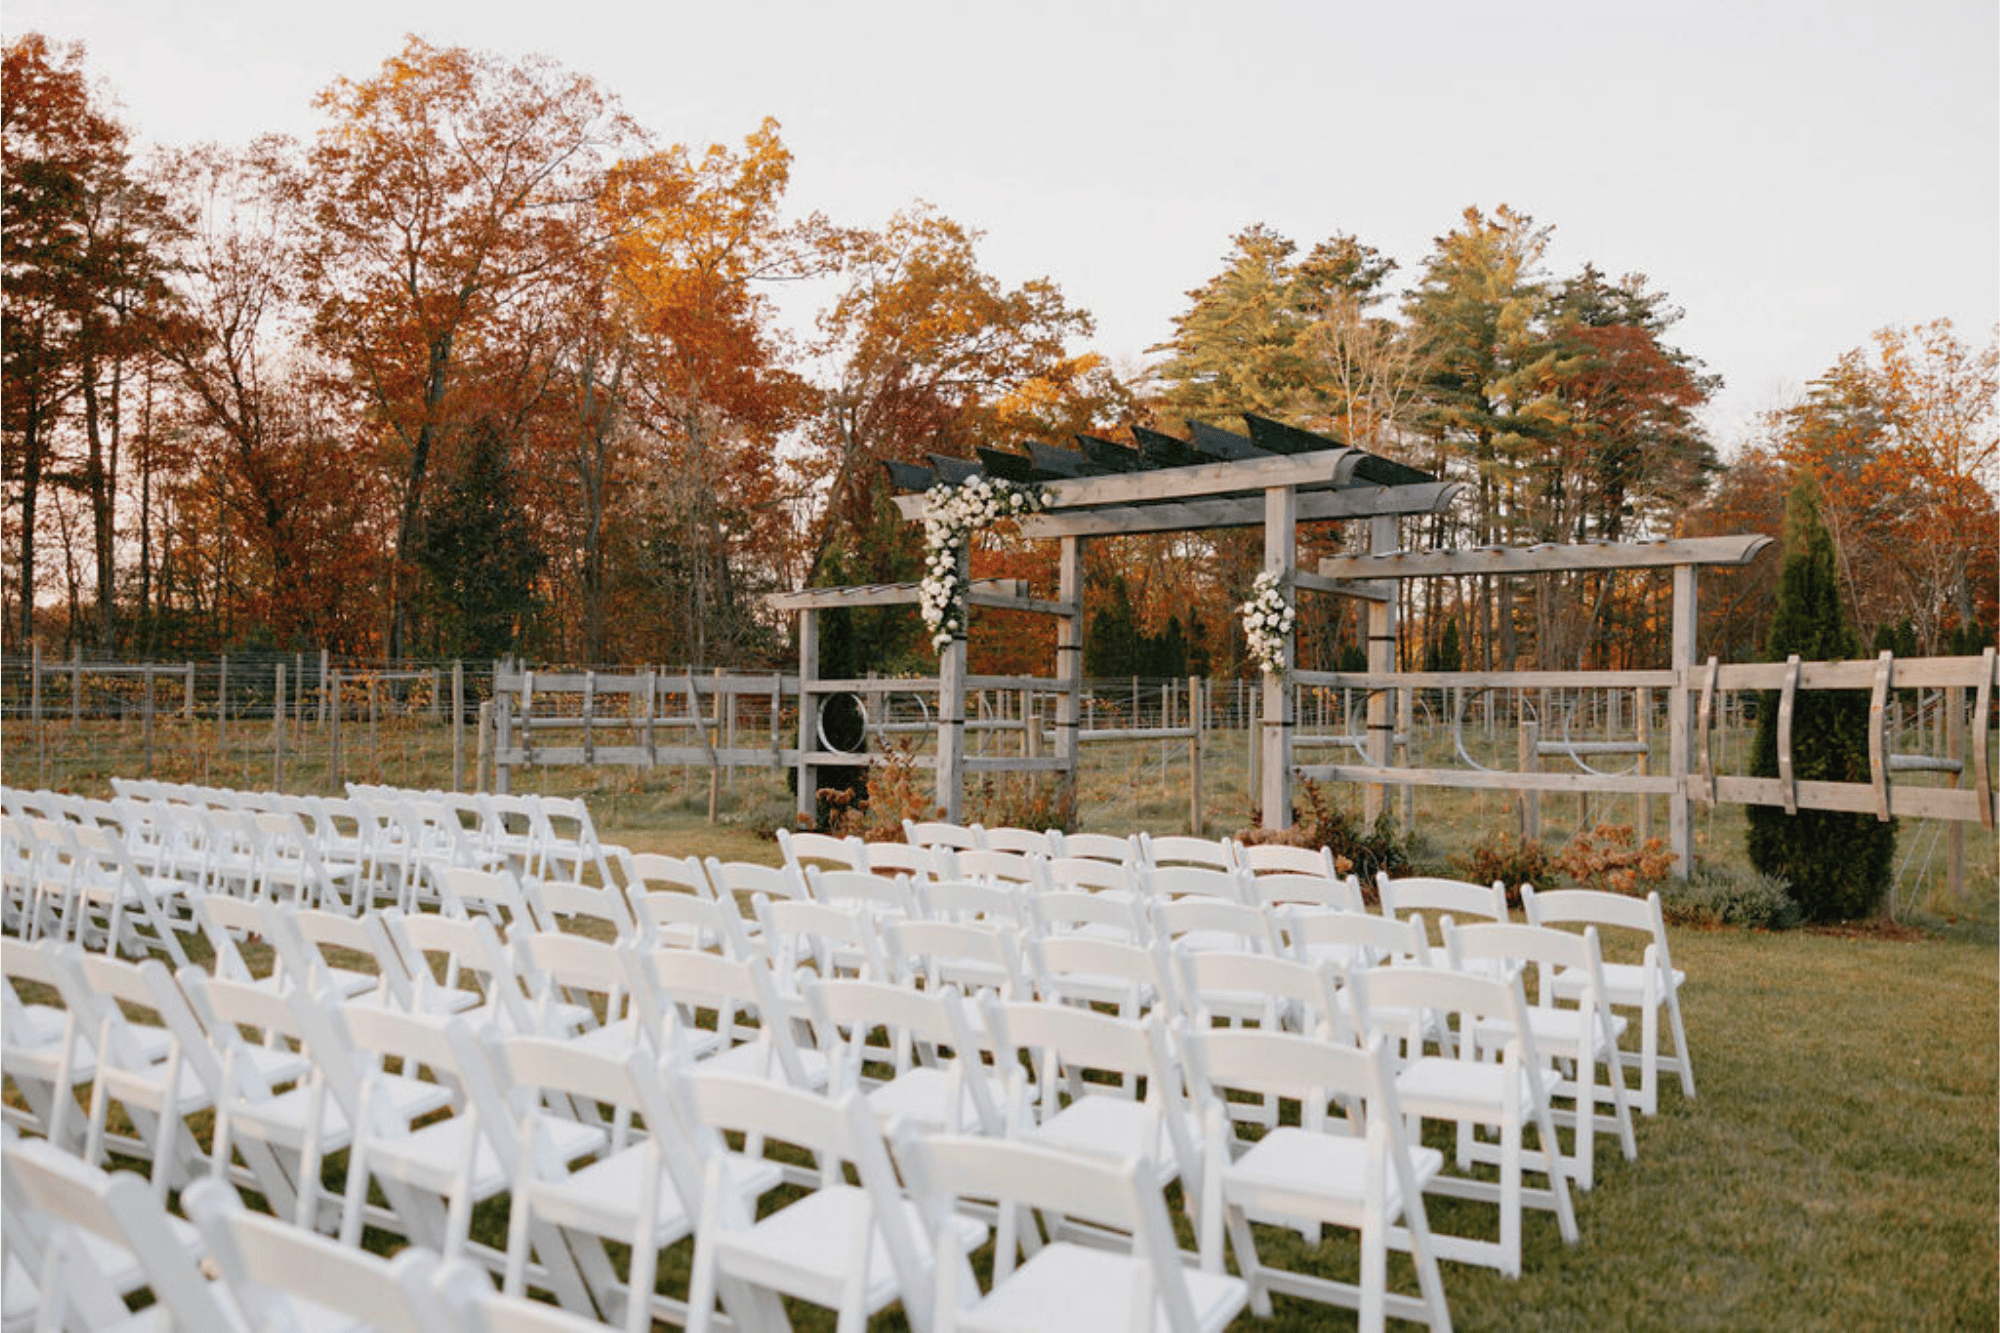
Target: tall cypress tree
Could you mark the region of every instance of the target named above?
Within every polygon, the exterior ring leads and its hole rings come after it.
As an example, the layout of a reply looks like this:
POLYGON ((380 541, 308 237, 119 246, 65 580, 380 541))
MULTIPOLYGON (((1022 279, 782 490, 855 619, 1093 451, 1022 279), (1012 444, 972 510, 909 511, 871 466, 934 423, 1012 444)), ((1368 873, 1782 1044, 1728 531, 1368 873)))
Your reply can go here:
POLYGON ((490 419, 473 429, 463 467, 430 510, 416 543, 416 562, 426 575, 434 650, 443 656, 494 657, 517 650, 537 605, 533 584, 547 562, 516 494, 507 439, 490 419))
MULTIPOLYGON (((1754 805, 1748 808, 1747 851, 1756 869, 1789 880, 1793 897, 1809 921, 1852 920, 1875 912, 1890 884, 1896 828, 1871 814, 1803 809, 1791 814, 1776 806, 1754 805)), ((1831 539, 1819 516, 1817 492, 1809 477, 1801 477, 1787 499, 1784 563, 1766 657, 1780 662, 1794 653, 1804 661, 1852 659, 1861 656, 1860 641, 1843 614, 1831 539)), ((1798 781, 1866 781, 1869 775, 1867 703, 1853 691, 1800 691, 1795 695, 1792 731, 1793 772, 1798 781)), ((1762 701, 1752 757, 1753 775, 1777 776, 1777 693, 1767 692, 1762 701)))

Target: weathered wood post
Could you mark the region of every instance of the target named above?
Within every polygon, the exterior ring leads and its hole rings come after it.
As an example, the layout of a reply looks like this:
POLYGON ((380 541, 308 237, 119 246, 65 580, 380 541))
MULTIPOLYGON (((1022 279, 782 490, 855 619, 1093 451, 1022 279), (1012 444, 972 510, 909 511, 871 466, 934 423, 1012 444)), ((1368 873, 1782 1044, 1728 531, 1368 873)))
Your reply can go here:
POLYGON ((38 785, 46 787, 48 783, 48 769, 45 724, 43 715, 41 687, 42 677, 41 652, 38 641, 31 644, 31 675, 30 686, 32 727, 37 753, 38 785))
MULTIPOLYGON (((1538 721, 1522 718, 1519 724, 1518 741, 1518 770, 1524 774, 1534 774, 1540 771, 1539 745, 1540 725, 1538 721)), ((1536 788, 1524 786, 1518 794, 1517 806, 1522 839, 1538 839, 1541 835, 1539 792, 1536 788)))
MULTIPOLYGON (((1277 667, 1263 672, 1261 808, 1265 827, 1278 829, 1292 826, 1292 770, 1295 705, 1291 674, 1296 664, 1296 628, 1285 633, 1277 667)), ((1297 490, 1289 485, 1265 489, 1264 551, 1263 572, 1282 578, 1288 598, 1297 596, 1290 584, 1296 557, 1297 490)))
POLYGON ((1694 824, 1689 791, 1693 722, 1689 670, 1696 665, 1697 597, 1697 567, 1690 563, 1673 566, 1671 649, 1671 665, 1678 678, 1671 691, 1669 701, 1669 764, 1674 787, 1669 799, 1669 843, 1675 857, 1675 876, 1684 879, 1692 872, 1694 824))
POLYGON ((283 790, 283 775, 286 704, 286 666, 280 661, 274 664, 274 698, 272 719, 273 767, 272 785, 274 790, 283 790))
POLYGON ((819 668, 818 611, 807 606, 799 611, 799 659, 800 695, 796 776, 796 813, 798 824, 809 826, 816 820, 816 768, 811 757, 818 749, 819 700, 816 691, 819 668))
MULTIPOLYGON (((970 605, 969 592, 960 612, 960 624, 939 655, 939 718, 936 763, 936 802, 946 823, 958 823, 961 816, 965 746, 966 663, 970 605)), ((969 552, 963 544, 959 547, 957 575, 961 587, 969 588, 969 552)))
POLYGON ((342 697, 341 672, 336 668, 324 682, 321 715, 328 719, 327 723, 331 784, 336 791, 344 789, 342 743, 342 697))
MULTIPOLYGON (((1638 740, 1642 747, 1638 759, 1638 772, 1640 776, 1650 776, 1653 769, 1651 756, 1652 734, 1652 701, 1650 688, 1640 687, 1635 692, 1635 712, 1638 740)), ((1653 796, 1643 793, 1638 798, 1639 820, 1639 836, 1642 845, 1652 837, 1654 824, 1653 796)))
POLYGON ((148 777, 152 775, 154 764, 154 737, 156 673, 153 664, 149 662, 142 667, 143 690, 142 700, 143 774, 148 777))
MULTIPOLYGON (((1379 676, 1397 671, 1396 648, 1398 625, 1398 599, 1394 594, 1367 601, 1368 645, 1368 672, 1379 676)), ((1366 696, 1369 764, 1378 768, 1391 765, 1394 728, 1392 692, 1387 687, 1371 687, 1366 696)), ((1398 522, 1394 516, 1386 515, 1370 518, 1370 554, 1384 554, 1399 548, 1398 522)), ((1384 784, 1369 784, 1364 791, 1364 819, 1371 827, 1387 808, 1388 790, 1384 784)))
POLYGON ((464 677, 462 660, 454 660, 452 667, 451 702, 451 726, 453 777, 453 790, 465 792, 464 765, 464 735, 463 722, 464 700, 464 677))
POLYGON ((1202 800, 1202 748, 1205 731, 1204 679, 1192 675, 1188 680, 1187 690, 1189 723, 1193 734, 1190 739, 1189 812, 1190 835, 1200 837, 1205 830, 1202 800))
POLYGON ((1082 648, 1084 624, 1082 546, 1080 537, 1068 536, 1060 538, 1058 599, 1065 609, 1057 619, 1056 674, 1059 684, 1056 722, 1056 753, 1064 762, 1065 781, 1074 784, 1080 781, 1080 755, 1079 732, 1083 683, 1083 659, 1082 648))

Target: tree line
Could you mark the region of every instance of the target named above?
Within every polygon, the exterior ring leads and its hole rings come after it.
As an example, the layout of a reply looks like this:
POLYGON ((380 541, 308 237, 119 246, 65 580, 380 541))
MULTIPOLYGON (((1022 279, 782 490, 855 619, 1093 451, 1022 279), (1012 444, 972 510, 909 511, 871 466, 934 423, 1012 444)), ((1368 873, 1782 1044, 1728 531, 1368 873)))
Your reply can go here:
MULTIPOLYGON (((1406 523, 1405 546, 1625 539, 1694 531, 1778 531, 1787 476, 1818 475, 1857 625, 1903 630, 1932 652, 1995 623, 1996 344, 1968 348, 1946 324, 1887 331, 1836 364, 1726 467, 1698 417, 1720 382, 1670 337, 1681 312, 1642 275, 1547 271, 1549 227, 1511 208, 1467 209, 1398 287, 1398 261, 1345 233, 1302 248, 1265 226, 1246 228, 1186 304, 1149 370, 1122 375, 1089 346, 1093 321, 1045 277, 1008 286, 982 268, 977 229, 917 203, 873 226, 799 209, 788 196, 792 154, 769 119, 732 145, 667 144, 590 78, 538 57, 515 61, 411 38, 371 76, 326 87, 311 137, 167 148, 142 157, 89 78, 83 52, 28 34, 6 44, 4 74, 4 444, 6 621, 14 641, 148 654, 312 645, 373 657, 523 654, 548 660, 765 664, 783 656, 786 626, 763 613, 759 594, 778 587, 914 579, 922 535, 895 514, 881 460, 1213 422, 1256 411, 1470 483, 1453 512, 1406 523), (829 294, 808 333, 780 320, 776 293, 803 282, 829 294)), ((1658 660, 1668 614, 1657 579, 1589 574, 1566 579, 1442 581, 1406 592, 1411 663, 1572 665, 1658 660)), ((1102 661, 1245 669, 1235 611, 1258 565, 1255 535, 1207 534, 1092 542, 1086 582, 1102 661)), ((1704 637, 1727 649, 1761 642, 1774 576, 1753 570, 1712 595, 1704 637)), ((996 612, 974 641, 979 669, 1045 670, 1048 625, 996 612)), ((925 660, 913 615, 867 612, 852 633, 880 670, 925 660)), ((1359 642, 1348 607, 1306 599, 1302 660, 1334 666, 1359 642)), ((989 539, 975 553, 975 573, 1053 582, 1053 548, 989 539)), ((1338 525, 1306 525, 1307 557, 1353 540, 1338 525)))

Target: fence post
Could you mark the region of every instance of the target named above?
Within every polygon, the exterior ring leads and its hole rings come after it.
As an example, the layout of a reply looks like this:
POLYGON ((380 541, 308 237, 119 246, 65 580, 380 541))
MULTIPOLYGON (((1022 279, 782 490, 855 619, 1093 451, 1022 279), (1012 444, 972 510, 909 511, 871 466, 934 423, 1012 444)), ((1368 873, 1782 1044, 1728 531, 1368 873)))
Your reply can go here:
POLYGON ((281 661, 274 664, 273 751, 273 790, 283 790, 283 769, 286 708, 286 667, 281 661))
MULTIPOLYGON (((1522 718, 1519 724, 1518 741, 1518 768, 1524 775, 1539 771, 1538 747, 1540 726, 1538 721, 1522 718)), ((1519 793, 1517 804, 1521 834, 1524 839, 1539 839, 1541 833, 1538 790, 1524 787, 1519 793)))
MULTIPOLYGON (((1944 719, 1946 758, 1958 761, 1959 767, 1953 786, 1966 787, 1970 776, 1967 751, 1966 692, 1963 686, 1953 685, 1942 691, 1945 707, 1944 719)), ((1965 821, 1952 819, 1947 826, 1947 886, 1954 907, 1960 903, 1964 890, 1965 821)))
POLYGON ((1188 680, 1188 709, 1190 726, 1193 734, 1190 739, 1190 775, 1189 808, 1190 834, 1197 837, 1202 836, 1204 824, 1202 802, 1202 746, 1205 728, 1203 701, 1203 679, 1191 675, 1188 680))
MULTIPOLYGON (((1397 762, 1402 767, 1412 767, 1411 749, 1414 738, 1414 688, 1406 686, 1398 690, 1398 708, 1402 737, 1396 744, 1397 762)), ((1400 803, 1401 831, 1406 838, 1412 833, 1414 825, 1415 784, 1404 783, 1401 790, 1400 803)))
POLYGON ((716 744, 722 740, 721 729, 723 718, 722 694, 724 681, 723 669, 719 667, 713 671, 714 693, 711 709, 710 748, 711 764, 708 800, 707 823, 715 824, 718 814, 721 783, 721 757, 716 744))
POLYGON ((464 754, 463 718, 464 692, 463 661, 455 659, 452 665, 451 710, 451 726, 453 765, 453 790, 465 791, 463 764, 464 754))
MULTIPOLYGON (((1652 710, 1650 687, 1639 687, 1635 692, 1635 717, 1638 739, 1643 747, 1639 756, 1638 771, 1641 776, 1651 776, 1652 710)), ((1653 836, 1653 821, 1652 796, 1643 792, 1639 798, 1639 825, 1641 846, 1653 836)))
POLYGON ((73 734, 80 721, 80 702, 82 651, 80 643, 73 645, 72 654, 70 700, 70 722, 73 734))
POLYGON ((143 774, 150 778, 153 772, 154 756, 155 672, 152 663, 147 662, 141 671, 144 684, 142 698, 143 774))
POLYGON ((321 696, 319 707, 319 723, 323 728, 329 725, 330 705, 326 696, 329 685, 330 654, 327 648, 323 647, 319 652, 319 680, 321 696))
POLYGON ((196 714, 195 683, 195 664, 191 661, 184 665, 185 679, 183 714, 184 720, 192 723, 196 714))
POLYGON ((40 644, 36 642, 31 645, 31 683, 30 687, 32 728, 36 743, 38 774, 38 785, 44 787, 48 786, 46 741, 41 694, 42 667, 40 644))
POLYGON ((322 699, 322 715, 329 718, 328 727, 331 782, 336 791, 344 790, 344 780, 341 739, 341 673, 335 668, 329 680, 323 680, 322 699), (330 711, 327 703, 330 695, 330 711))

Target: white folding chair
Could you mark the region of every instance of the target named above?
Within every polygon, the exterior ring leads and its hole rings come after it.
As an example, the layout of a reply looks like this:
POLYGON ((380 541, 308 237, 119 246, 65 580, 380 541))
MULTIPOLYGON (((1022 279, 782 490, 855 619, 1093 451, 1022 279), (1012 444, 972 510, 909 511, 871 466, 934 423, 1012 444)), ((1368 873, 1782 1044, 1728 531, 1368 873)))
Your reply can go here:
POLYGON ((809 865, 804 874, 814 902, 853 909, 865 905, 884 918, 914 918, 923 915, 910 877, 881 875, 865 871, 831 871, 809 865))
POLYGON ((1212 839, 1183 835, 1167 835, 1156 838, 1142 831, 1138 836, 1141 863, 1150 867, 1178 865, 1196 866, 1226 871, 1238 869, 1233 842, 1227 839, 1212 839))
POLYGON ((786 864, 801 876, 810 863, 819 863, 845 870, 859 870, 865 865, 866 853, 861 840, 856 837, 841 837, 805 831, 795 832, 781 827, 775 832, 786 864))
POLYGON ((126 1172, 108 1173, 78 1161, 45 1142, 10 1139, 0 1149, 0 1175, 5 1179, 5 1244, 11 1257, 22 1256, 19 1275, 9 1263, 8 1288, 32 1272, 38 1301, 36 1328, 166 1327, 159 1314, 177 1328, 247 1333, 250 1326, 227 1291, 206 1281, 196 1265, 206 1248, 196 1228, 168 1214, 140 1177, 126 1172), (124 1300, 144 1290, 153 1298, 152 1316, 129 1314, 124 1300))
POLYGON ((1005 1088, 979 1055, 985 1044, 976 1036, 959 991, 951 985, 924 992, 865 980, 808 980, 802 988, 821 1048, 834 1070, 831 1092, 860 1091, 885 1131, 900 1118, 927 1130, 1001 1134, 1005 1088))
MULTIPOLYGON (((461 1018, 434 1023, 387 1011, 350 1007, 344 1017, 353 1047, 374 1065, 363 1082, 357 1131, 349 1151, 340 1232, 342 1244, 359 1245, 369 1183, 380 1184, 393 1207, 399 1197, 414 1201, 408 1210, 396 1209, 397 1229, 412 1242, 437 1251, 447 1260, 467 1255, 498 1274, 511 1256, 472 1240, 471 1221, 474 1205, 519 1190, 529 1170, 553 1171, 578 1158, 602 1152, 608 1137, 601 1127, 566 1119, 546 1127, 543 1139, 524 1145, 517 1133, 517 1118, 483 1044, 461 1018), (424 1068, 453 1095, 453 1115, 429 1117, 419 1124, 371 1114, 387 1078, 389 1062, 399 1063, 402 1077, 414 1077, 424 1068)), ((588 1282, 573 1255, 544 1236, 541 1282, 571 1309, 589 1309, 588 1282)))
POLYGON ((415 1246, 388 1260, 286 1223, 247 1211, 225 1183, 209 1179, 192 1185, 183 1198, 188 1212, 200 1227, 226 1283, 255 1328, 369 1329, 389 1333, 431 1333, 449 1327, 449 1318, 433 1284, 436 1256, 415 1246))
POLYGON ((1060 854, 1057 838, 1051 831, 1005 826, 984 829, 984 846, 993 850, 1038 856, 1050 861, 1060 854))
POLYGON ((969 850, 988 845, 984 838, 984 831, 979 824, 964 825, 938 821, 915 821, 906 818, 903 822, 905 841, 909 845, 927 847, 942 847, 961 850, 969 850))
MULTIPOLYGON (((698 1121, 718 1131, 739 1131, 754 1140, 783 1143, 810 1152, 820 1164, 818 1188, 759 1220, 743 1208, 725 1162, 712 1156, 705 1164, 687 1327, 691 1333, 712 1329, 716 1294, 724 1279, 836 1310, 841 1329, 859 1329, 872 1314, 900 1301, 912 1328, 928 1333, 936 1267, 920 1214, 902 1197, 880 1132, 864 1100, 853 1092, 832 1099, 764 1081, 699 1072, 686 1078, 688 1103, 698 1121), (839 1164, 852 1164, 858 1183, 848 1184, 839 1164)), ((985 1225, 962 1217, 939 1238, 942 1262, 955 1263, 987 1238, 985 1225)))
POLYGON ((1030 1074, 1010 1095, 1009 1136, 1103 1159, 1119 1160, 1134 1153, 1144 1154, 1157 1167, 1156 1187, 1180 1178, 1190 1209, 1198 1195, 1201 1166, 1198 1137, 1185 1102, 1182 1075, 1167 1040, 1165 1024, 1158 1014, 1139 1021, 1044 1002, 1001 1002, 989 999, 984 1006, 988 1028, 1006 1070, 1024 1067, 1030 1074))
POLYGON ((1147 904, 1155 938, 1170 945, 1194 952, 1220 949, 1280 954, 1284 946, 1273 915, 1262 906, 1207 897, 1191 896, 1174 899, 1155 899, 1147 904))
POLYGON ((1084 833, 1061 833, 1058 857, 1100 860, 1120 864, 1139 861, 1143 858, 1137 835, 1122 837, 1104 834, 1084 833))
POLYGON ((47 1003, 61 993, 58 959, 74 947, 52 938, 33 945, 10 937, 0 937, 0 1032, 0 1071, 13 1080, 27 1108, 4 1105, 6 1122, 42 1135, 68 1149, 82 1142, 75 1120, 75 1091, 94 1080, 99 1062, 93 1042, 104 1020, 102 998, 89 994, 87 1010, 47 1003))
POLYGON ((1161 943, 1132 944, 1076 933, 1030 938, 1026 943, 1035 992, 1042 1000, 1069 1005, 1108 1005, 1116 1008, 1122 1017, 1135 1018, 1156 1008, 1171 1010, 1177 1005, 1169 953, 1161 943))
POLYGON ((1558 1079, 1538 1056, 1517 970, 1502 979, 1432 968, 1399 966, 1371 968, 1349 974, 1349 987, 1361 1033, 1401 1039, 1407 1054, 1393 1081, 1402 1112, 1414 1121, 1429 1119, 1497 1130, 1498 1183, 1442 1173, 1428 1185, 1431 1192, 1498 1204, 1498 1241, 1439 1233, 1432 1238, 1439 1257, 1497 1268, 1509 1278, 1521 1274, 1522 1208, 1529 1205, 1555 1211, 1563 1241, 1574 1244, 1578 1235, 1566 1171, 1550 1112, 1550 1098, 1558 1079), (1427 1022, 1449 1023, 1456 1017, 1456 1049, 1423 1054, 1427 1022), (1528 1169, 1544 1174, 1546 1187, 1526 1189, 1521 1178, 1528 1169), (1534 1125, 1539 1147, 1533 1153, 1524 1148, 1524 1128, 1534 1125))
MULTIPOLYGON (((530 1283, 530 1254, 541 1256, 544 1263, 578 1264, 591 1287, 592 1301, 606 1317, 621 1307, 627 1329, 649 1329, 656 1315, 681 1324, 688 1318, 685 1303, 654 1294, 658 1253, 693 1233, 701 1186, 701 1160, 713 1156, 725 1160, 727 1184, 747 1212, 783 1178, 776 1166, 731 1152, 715 1132, 688 1123, 671 1102, 658 1060, 636 1049, 614 1058, 581 1051, 568 1043, 537 1037, 513 1037, 495 1042, 506 1083, 524 1107, 511 1205, 503 1290, 510 1298, 524 1295, 530 1283), (606 1240, 631 1247, 626 1279, 619 1281, 602 1246, 606 1240), (579 1130, 594 1134, 606 1148, 580 1164, 574 1139, 579 1130), (580 1106, 602 1108, 610 1118, 587 1126, 565 1114, 580 1106)), ((726 1290, 724 1306, 738 1313, 754 1303, 726 1290)))
POLYGON ((920 982, 926 990, 953 984, 970 997, 992 992, 1003 999, 1026 999, 1033 993, 1033 984, 1024 963, 1024 942, 1018 930, 1000 923, 965 923, 905 920, 888 922, 884 928, 884 948, 891 975, 908 985, 920 982))
POLYGON ((1146 867, 1142 872, 1145 893, 1156 899, 1175 899, 1183 897, 1198 897, 1238 903, 1255 903, 1257 898, 1247 873, 1237 870, 1185 865, 1146 867))
POLYGON ((1276 843, 1248 844, 1237 842, 1234 849, 1235 864, 1257 876, 1273 874, 1296 874, 1332 880, 1341 879, 1331 848, 1310 848, 1276 843))
POLYGON ((1282 871, 1254 875, 1250 886, 1258 902, 1268 908, 1297 907, 1358 913, 1366 911, 1358 883, 1352 876, 1336 877, 1282 871))
POLYGON ((1206 1169, 1198 1219, 1203 1271, 1221 1273, 1225 1231, 1250 1291, 1250 1307, 1260 1318, 1272 1317, 1271 1293, 1276 1292, 1357 1310, 1362 1329, 1381 1330, 1389 1314, 1447 1331, 1450 1322, 1421 1193, 1444 1165, 1440 1153, 1408 1142, 1387 1048, 1378 1035, 1362 1049, 1315 1038, 1277 1032, 1186 1028, 1181 1035, 1189 1081, 1204 1123, 1206 1169), (1316 1228, 1325 1223, 1355 1230, 1361 1242, 1358 1284, 1265 1266, 1256 1244, 1252 1221, 1316 1228), (1241 1140, 1230 1127, 1232 1095, 1299 1103, 1299 1123, 1271 1126, 1253 1141, 1241 1140), (1407 1250, 1415 1263, 1420 1296, 1391 1294, 1387 1285, 1387 1251, 1407 1250), (1363 1113, 1330 1120, 1328 1110, 1335 1104, 1363 1113))
POLYGON ((1152 1163, 1143 1156, 1092 1160, 1039 1144, 943 1135, 922 1138, 906 1134, 897 1139, 897 1154, 924 1207, 935 1251, 944 1251, 970 1218, 968 1206, 1000 1205, 990 1288, 981 1293, 970 1265, 939 1263, 931 1333, 979 1330, 1170 1330, 1174 1333, 1213 1333, 1228 1326, 1246 1303, 1249 1288, 1238 1278, 1184 1267, 1152 1163), (1118 1250, 1057 1237, 1044 1244, 1035 1233, 1035 1214, 1076 1219, 1100 1237, 1118 1236, 1124 1243, 1118 1250))
POLYGON ((1575 1071, 1561 1078, 1551 1095, 1571 1100, 1571 1109, 1553 1108, 1554 1122, 1572 1128, 1571 1176, 1578 1189, 1589 1192, 1594 1182, 1594 1144, 1597 1133, 1616 1134, 1626 1160, 1636 1159, 1636 1145, 1618 1044, 1627 1022, 1609 1008, 1595 927, 1586 927, 1581 936, 1553 928, 1507 923, 1475 923, 1460 928, 1447 917, 1441 920, 1449 965, 1462 969, 1467 962, 1515 963, 1531 970, 1536 982, 1534 999, 1525 1011, 1540 1056, 1575 1071), (1565 969, 1584 983, 1572 1002, 1559 999, 1553 979, 1565 969), (1596 1079, 1599 1064, 1607 1070, 1604 1085, 1596 1079), (1609 1104, 1611 1116, 1599 1115, 1599 1107, 1609 1104))
POLYGON ((1384 872, 1377 872, 1377 883, 1381 915, 1400 921, 1414 917, 1422 919, 1431 942, 1440 944, 1435 925, 1436 919, 1447 914, 1460 923, 1481 920, 1504 923, 1509 920, 1505 888, 1498 880, 1486 885, 1439 877, 1412 877, 1392 878, 1384 872))
MULTIPOLYGON (((1586 924, 1597 927, 1602 941, 1609 930, 1623 932, 1619 939, 1644 941, 1640 963, 1605 962, 1606 999, 1616 1009, 1638 1009, 1641 1023, 1641 1050, 1621 1052, 1623 1064, 1639 1069, 1638 1108, 1647 1116, 1657 1113, 1657 1085, 1660 1072, 1678 1073, 1684 1097, 1692 1099, 1696 1094, 1690 1054, 1679 1003, 1680 992, 1687 975, 1673 966, 1663 913, 1657 891, 1640 899, 1594 890, 1537 891, 1525 884, 1521 892, 1529 924, 1552 926, 1586 924), (1671 1057, 1660 1054, 1659 1016, 1665 1010, 1675 1046, 1671 1057)), ((1558 995, 1573 997, 1580 993, 1586 979, 1559 971, 1555 980, 1558 995)))
MULTIPOLYGON (((939 876, 941 859, 937 849, 904 843, 887 842, 863 843, 861 869, 880 875, 906 875, 920 883, 939 876)), ((944 848, 944 855, 949 855, 949 850, 944 848)))

